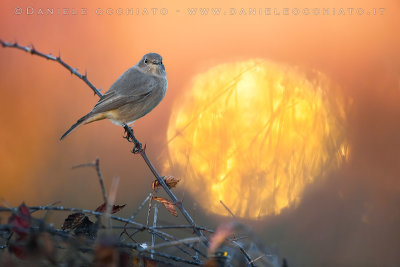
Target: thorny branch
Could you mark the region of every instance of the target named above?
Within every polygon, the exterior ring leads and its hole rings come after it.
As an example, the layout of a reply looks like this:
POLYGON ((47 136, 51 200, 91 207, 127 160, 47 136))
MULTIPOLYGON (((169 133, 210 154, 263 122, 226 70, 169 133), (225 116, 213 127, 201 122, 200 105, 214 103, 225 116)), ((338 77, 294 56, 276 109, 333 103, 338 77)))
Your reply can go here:
MULTIPOLYGON (((195 224, 193 220, 189 214, 185 209, 182 204, 168 187, 165 183, 163 179, 158 173, 149 159, 146 154, 145 149, 142 145, 136 138, 134 134, 132 129, 127 125, 123 125, 124 128, 127 135, 126 139, 134 143, 134 148, 132 152, 140 154, 146 163, 153 174, 169 196, 178 209, 182 212, 183 215, 190 225, 192 225, 194 230, 198 236, 203 236, 202 232, 194 228, 195 224)), ((0 40, 0 42, 3 47, 16 48, 21 50, 41 57, 50 60, 57 62, 67 69, 73 74, 85 82, 93 91, 97 96, 102 97, 102 95, 98 89, 87 79, 87 74, 83 75, 77 71, 77 69, 73 68, 68 64, 59 57, 61 56, 55 57, 50 54, 45 54, 36 50, 33 46, 20 46, 17 42, 11 43, 0 40)))
MULTIPOLYGON (((109 214, 110 219, 126 223, 123 227, 124 231, 120 234, 127 234, 127 224, 131 228, 136 229, 135 233, 143 231, 149 231, 153 237, 156 236, 167 242, 155 246, 153 241, 151 247, 143 248, 139 243, 132 243, 120 242, 117 246, 135 249, 142 253, 151 253, 151 257, 155 256, 162 257, 178 262, 181 262, 193 265, 201 265, 196 256, 189 255, 195 259, 195 261, 189 261, 185 259, 160 252, 153 251, 157 248, 167 246, 177 246, 177 248, 186 253, 179 245, 184 245, 194 250, 196 253, 206 257, 202 252, 189 243, 196 243, 203 244, 207 247, 208 241, 203 232, 204 231, 211 233, 214 231, 197 225, 186 210, 181 202, 168 187, 163 178, 157 171, 152 163, 149 159, 146 153, 146 146, 143 147, 141 143, 137 140, 131 127, 127 125, 123 125, 126 134, 125 138, 135 145, 131 153, 139 154, 143 159, 152 173, 168 195, 175 206, 179 209, 189 225, 156 226, 155 223, 152 227, 133 221, 133 219, 143 206, 150 198, 150 196, 146 198, 135 213, 128 219, 109 214), (192 229, 199 237, 197 238, 177 239, 167 233, 159 230, 162 229, 192 229)), ((50 53, 46 54, 38 51, 32 46, 20 46, 17 42, 11 43, 0 40, 2 47, 15 48, 26 52, 58 63, 84 82, 85 82, 98 97, 102 97, 100 90, 95 87, 87 78, 87 73, 82 74, 61 59, 60 55, 56 57, 50 53)), ((93 215, 97 217, 104 215, 103 213, 90 210, 73 208, 67 208, 60 206, 38 206, 29 208, 31 212, 42 210, 65 211, 76 212, 93 215)), ((97 158, 95 163, 84 164, 76 167, 81 167, 88 166, 95 167, 101 187, 104 201, 107 205, 108 202, 103 180, 99 165, 99 161, 97 158)), ((238 247, 246 258, 249 266, 254 266, 254 262, 259 258, 252 260, 248 253, 242 247, 237 241, 229 241, 233 244, 238 247)), ((56 234, 66 237, 66 232, 48 227, 45 229, 56 234)), ((14 213, 16 209, 0 207, 0 212, 10 211, 14 213)), ((230 211, 222 201, 220 202, 228 211, 230 211)), ((8 245, 1 245, 0 249, 4 249, 8 245)), ((163 261, 157 258, 156 261, 162 263, 163 261)), ((169 262, 163 262, 167 264, 172 264, 169 262)))
POLYGON ((178 199, 169 188, 163 179, 154 167, 150 160, 148 158, 145 151, 146 147, 142 147, 142 145, 135 137, 132 128, 127 125, 123 125, 127 135, 126 137, 129 141, 134 143, 134 148, 132 152, 136 154, 139 153, 142 157, 149 168, 160 184, 172 200, 174 205, 181 211, 183 215, 190 225, 192 225, 194 230, 198 236, 203 236, 202 232, 195 228, 195 224, 193 220, 189 214, 184 208, 182 202, 178 200, 178 199))
POLYGON ((12 43, 3 41, 4 40, 0 40, 0 42, 3 47, 7 47, 14 48, 24 51, 33 55, 36 55, 45 59, 57 62, 72 73, 73 74, 83 81, 91 88, 94 93, 100 97, 102 96, 99 89, 96 88, 87 78, 87 73, 83 74, 79 73, 77 69, 73 68, 68 64, 64 61, 62 60, 60 55, 56 57, 51 54, 52 53, 46 54, 45 54, 36 50, 33 46, 22 46, 20 45, 16 42, 12 43))

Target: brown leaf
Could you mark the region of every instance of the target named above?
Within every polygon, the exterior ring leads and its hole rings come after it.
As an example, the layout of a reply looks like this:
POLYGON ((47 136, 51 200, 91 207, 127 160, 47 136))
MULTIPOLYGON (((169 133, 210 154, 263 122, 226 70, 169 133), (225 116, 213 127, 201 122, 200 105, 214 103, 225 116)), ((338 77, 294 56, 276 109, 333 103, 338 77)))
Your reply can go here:
POLYGON ((178 215, 174 204, 168 200, 164 198, 160 197, 153 197, 151 198, 163 204, 164 207, 173 215, 177 217, 178 215))
POLYGON ((97 234, 98 227, 98 223, 94 223, 87 217, 89 216, 85 216, 81 221, 75 228, 74 233, 78 236, 84 236, 88 238, 93 240, 96 238, 97 234))
POLYGON ((65 220, 62 226, 62 230, 73 229, 77 227, 82 221, 85 216, 85 214, 81 213, 72 213, 74 214, 70 214, 65 220))
MULTIPOLYGON (((113 214, 123 209, 126 205, 126 204, 122 205, 113 205, 111 212, 111 214, 113 214)), ((102 212, 102 213, 106 212, 106 207, 107 209, 106 203, 104 203, 98 207, 95 211, 98 212, 102 212)))
MULTIPOLYGON (((180 180, 180 179, 177 178, 173 176, 165 176, 163 177, 164 181, 170 189, 176 187, 176 186, 180 180)), ((154 180, 152 184, 152 189, 155 191, 161 184, 157 181, 159 180, 154 180)))

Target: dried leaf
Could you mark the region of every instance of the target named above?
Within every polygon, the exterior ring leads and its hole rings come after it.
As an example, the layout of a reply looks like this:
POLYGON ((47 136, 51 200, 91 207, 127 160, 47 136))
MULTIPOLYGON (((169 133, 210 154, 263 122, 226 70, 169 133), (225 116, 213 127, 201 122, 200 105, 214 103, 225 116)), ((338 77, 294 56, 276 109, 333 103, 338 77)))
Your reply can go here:
POLYGON ((164 198, 160 197, 153 197, 151 198, 163 204, 164 207, 173 215, 177 217, 178 215, 174 204, 168 200, 164 198))
MULTIPOLYGON (((177 178, 173 176, 165 176, 163 177, 164 181, 170 189, 176 187, 176 186, 180 180, 180 179, 177 178)), ((154 180, 152 184, 152 189, 155 191, 161 184, 157 181, 159 180, 154 180)))
POLYGON ((31 224, 31 215, 29 210, 25 204, 26 203, 22 203, 18 208, 16 213, 13 213, 10 217, 8 221, 9 224, 12 225, 12 231, 18 234, 19 239, 21 240, 26 238, 31 224))
POLYGON ((95 239, 97 235, 98 223, 93 223, 86 215, 82 220, 76 227, 74 231, 75 234, 78 235, 83 235, 90 239, 94 240, 95 239))
POLYGON ((82 221, 85 216, 85 214, 81 213, 72 213, 74 214, 70 214, 65 220, 62 226, 62 230, 73 229, 77 227, 82 221))
MULTIPOLYGON (((126 204, 122 205, 113 205, 111 212, 111 214, 113 214, 123 209, 126 205, 126 204)), ((106 207, 107 209, 106 203, 104 203, 98 207, 95 211, 98 212, 102 212, 102 213, 106 212, 106 207)))

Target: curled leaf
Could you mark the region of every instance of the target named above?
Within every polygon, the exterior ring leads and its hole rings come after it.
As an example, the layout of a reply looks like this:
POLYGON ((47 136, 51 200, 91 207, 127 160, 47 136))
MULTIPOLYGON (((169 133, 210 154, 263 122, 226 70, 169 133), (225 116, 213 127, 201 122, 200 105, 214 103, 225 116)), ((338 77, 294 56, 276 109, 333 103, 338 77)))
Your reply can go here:
POLYGON ((166 199, 161 197, 152 197, 152 199, 153 199, 163 204, 163 205, 170 213, 176 217, 178 216, 175 206, 173 203, 166 199))
MULTIPOLYGON (((177 178, 173 176, 164 176, 163 179, 166 184, 170 189, 176 187, 176 186, 180 180, 180 179, 177 178)), ((152 184, 152 189, 155 191, 161 185, 158 180, 154 180, 152 184)))
MULTIPOLYGON (((111 214, 113 214, 123 209, 126 205, 126 204, 122 205, 113 205, 111 212, 111 214)), ((106 207, 107 209, 106 203, 104 203, 98 207, 95 211, 98 212, 102 212, 102 213, 106 212, 106 207)))
POLYGON ((81 213, 72 213, 66 218, 62 226, 62 230, 73 229, 75 228, 81 223, 85 216, 85 214, 81 213))
POLYGON ((94 223, 87 217, 89 216, 84 216, 84 217, 81 221, 75 228, 74 233, 77 235, 85 236, 86 237, 93 240, 95 239, 97 235, 98 223, 94 223))

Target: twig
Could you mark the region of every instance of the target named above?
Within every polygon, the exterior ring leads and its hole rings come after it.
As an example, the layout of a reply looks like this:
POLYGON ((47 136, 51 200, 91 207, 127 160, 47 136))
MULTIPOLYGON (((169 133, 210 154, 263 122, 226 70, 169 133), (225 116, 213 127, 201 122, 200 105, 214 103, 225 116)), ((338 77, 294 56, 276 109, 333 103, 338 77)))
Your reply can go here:
POLYGON ((151 192, 146 198, 140 205, 137 209, 129 218, 131 220, 133 220, 144 206, 147 201, 151 198, 152 194, 151 192))
MULTIPOLYGON (((167 185, 164 180, 156 170, 151 162, 148 158, 144 148, 142 148, 142 144, 135 138, 132 128, 125 124, 123 126, 126 132, 128 141, 132 141, 134 144, 134 149, 131 151, 136 154, 139 153, 142 157, 149 168, 159 183, 172 200, 174 205, 180 210, 183 215, 190 225, 192 225, 195 232, 198 236, 204 237, 203 233, 194 227, 195 225, 194 221, 183 206, 181 200, 180 202, 167 185)), ((207 245, 207 239, 204 239, 207 245)))
MULTIPOLYGON (((162 178, 158 173, 151 162, 148 158, 145 152, 145 148, 142 148, 142 144, 138 141, 134 135, 133 130, 127 125, 123 125, 124 128, 127 134, 127 139, 132 141, 135 145, 133 152, 140 154, 148 166, 151 171, 158 181, 162 186, 169 196, 175 205, 181 212, 190 225, 192 225, 195 232, 198 236, 204 236, 201 231, 195 228, 195 224, 192 218, 184 208, 182 204, 172 192, 168 187, 162 178)), ((55 57, 50 54, 45 54, 38 51, 32 46, 20 46, 17 42, 11 43, 5 42, 0 40, 1 45, 4 47, 16 48, 29 53, 33 55, 37 55, 41 57, 49 60, 56 61, 68 70, 73 74, 84 81, 93 91, 97 96, 101 97, 103 96, 100 92, 87 78, 87 74, 83 75, 62 60, 60 56, 55 57)), ((207 241, 204 243, 207 244, 207 241)))
POLYGON ((145 248, 144 251, 153 251, 160 248, 174 246, 184 244, 191 244, 200 242, 203 239, 200 237, 189 237, 191 238, 186 238, 174 241, 161 243, 157 245, 153 245, 150 247, 145 248))
POLYGON ((248 262, 248 263, 251 267, 255 267, 253 263, 253 261, 249 255, 239 243, 235 241, 231 241, 231 243, 238 247, 239 249, 243 254, 246 258, 248 262))
MULTIPOLYGON (((101 216, 104 214, 101 212, 97 212, 92 210, 73 208, 68 208, 61 206, 35 206, 31 207, 27 207, 32 211, 41 211, 45 210, 62 211, 68 211, 72 212, 88 214, 96 216, 101 216)), ((155 229, 150 230, 149 227, 146 226, 137 222, 127 219, 113 215, 109 217, 114 220, 131 224, 137 227, 137 229, 142 230, 147 230, 159 232, 161 233, 160 231, 155 229)), ((15 211, 18 209, 16 208, 10 208, 0 207, 0 212, 4 212, 5 211, 10 212, 15 211)))
POLYGON ((230 214, 233 218, 236 218, 232 211, 226 206, 222 200, 220 200, 220 202, 223 206, 230 214))
POLYGON ((264 254, 256 258, 250 262, 248 263, 253 263, 265 256, 264 254))
MULTIPOLYGON (((182 248, 182 247, 178 245, 177 248, 178 249, 185 254, 191 257, 196 261, 198 261, 195 257, 186 250, 182 248)), ((157 233, 155 233, 156 236, 161 239, 165 241, 166 242, 174 242, 170 240, 162 235, 161 235, 157 233)), ((193 248, 186 244, 183 244, 187 247, 192 249, 193 248)), ((171 239, 174 239, 174 241, 177 241, 178 239, 172 237, 171 239)), ((205 256, 204 256, 205 258, 207 257, 205 256)))
POLYGON ((107 200, 106 190, 104 184, 102 173, 100 169, 100 165, 99 160, 97 157, 94 163, 87 163, 74 166, 71 168, 74 169, 85 167, 94 167, 97 173, 97 174, 101 188, 104 202, 107 206, 108 201, 107 200))
MULTIPOLYGON (((150 227, 150 229, 193 229, 193 226, 189 225, 160 225, 162 226, 150 227)), ((212 230, 202 226, 195 226, 198 230, 205 231, 210 233, 214 233, 214 230, 212 230)))
MULTIPOLYGON (((139 206, 136 210, 129 218, 129 220, 133 220, 144 206, 147 201, 151 198, 152 194, 151 192, 146 198, 139 206)), ((127 227, 126 229, 127 224, 128 223, 126 223, 123 228, 123 230, 120 234, 120 238, 125 233, 127 236, 131 238, 127 231, 127 227)))
MULTIPOLYGON (((154 210, 153 223, 153 228, 157 226, 157 221, 158 211, 158 207, 157 202, 154 206, 154 210)), ((156 237, 154 233, 152 235, 152 247, 156 246, 155 245, 155 237, 156 237)), ((151 258, 155 257, 153 256, 154 250, 153 248, 151 251, 152 252, 151 257, 151 258)))
POLYGON ((99 158, 96 158, 95 165, 96 170, 99 180, 99 181, 102 191, 104 203, 108 203, 106 191, 104 184, 104 182, 101 170, 100 171, 100 167, 99 158))
MULTIPOLYGON (((175 206, 179 209, 190 226, 197 235, 201 237, 199 240, 208 247, 208 242, 202 231, 205 230, 204 229, 195 225, 194 221, 183 206, 182 201, 179 201, 166 184, 164 180, 157 171, 147 156, 145 150, 135 136, 132 129, 126 125, 122 125, 126 132, 128 141, 133 142, 134 146, 133 153, 141 155, 150 170, 163 188, 169 196, 175 206)), ((45 54, 35 50, 33 46, 21 46, 16 43, 11 43, 0 41, 1 45, 5 47, 15 48, 49 60, 55 61, 68 70, 87 84, 97 96, 102 97, 102 95, 98 89, 87 79, 87 74, 83 75, 62 60, 60 56, 55 57, 50 54, 45 54)), ((109 216, 110 219, 127 223, 125 225, 130 224, 137 228, 137 231, 142 231, 147 230, 152 234, 162 237, 167 236, 172 239, 177 239, 172 236, 157 229, 157 226, 151 227, 136 222, 132 220, 137 213, 134 214, 132 219, 127 219, 112 215, 109 216)), ((103 213, 90 210, 71 208, 48 206, 41 206, 37 207, 30 207, 30 211, 43 210, 55 210, 77 212, 98 216, 102 216, 103 213)), ((160 257, 164 257, 168 259, 189 264, 200 265, 200 263, 196 257, 194 262, 177 257, 158 252, 154 252, 153 255, 160 257)), ((97 172, 102 190, 104 202, 108 205, 107 197, 99 165, 99 161, 97 158, 95 163, 90 165, 96 167, 97 172)), ((137 244, 131 244, 130 247, 140 251, 144 249, 137 244)), ((205 257, 199 250, 187 244, 183 244, 196 252, 205 257)), ((16 210, 14 209, 0 208, 0 212, 5 211, 16 210)), ((140 206, 137 211, 138 213, 143 206, 140 206)), ((247 255, 245 250, 243 254, 247 255)), ((180 247, 178 246, 179 249, 183 251, 180 247)), ((178 240, 174 242, 180 242, 178 240)), ((248 258, 250 262, 252 260, 248 258)))
POLYGON ((57 62, 71 72, 71 74, 75 75, 76 76, 83 81, 91 88, 94 93, 100 97, 102 97, 100 90, 95 87, 87 78, 87 73, 84 74, 84 75, 78 72, 77 69, 72 68, 69 64, 62 60, 60 56, 56 57, 52 55, 50 54, 52 53, 46 54, 45 54, 36 50, 33 46, 22 46, 17 43, 18 42, 11 43, 0 40, 1 45, 4 47, 15 48, 24 51, 33 55, 36 55, 45 59, 57 62))
POLYGON ((198 262, 191 261, 175 256, 174 256, 167 254, 159 252, 154 252, 154 255, 157 256, 163 257, 177 262, 188 263, 186 264, 197 265, 197 266, 202 265, 198 262))
POLYGON ((118 177, 114 177, 112 181, 112 182, 109 195, 108 200, 106 203, 106 211, 104 214, 104 215, 107 219, 107 227, 110 227, 111 225, 111 220, 109 220, 113 206, 115 202, 118 188, 119 183, 119 179, 118 177))
MULTIPOLYGON (((174 256, 159 252, 154 252, 153 254, 156 256, 158 256, 166 258, 177 262, 181 262, 194 265, 200 265, 200 263, 198 262, 191 261, 175 256, 174 256)), ((119 247, 135 249, 142 253, 149 253, 142 247, 138 244, 126 243, 117 243, 119 244, 115 244, 119 247)))
POLYGON ((152 193, 150 193, 151 198, 150 198, 148 210, 147 215, 146 222, 146 226, 149 226, 149 218, 151 210, 152 204, 152 193))

